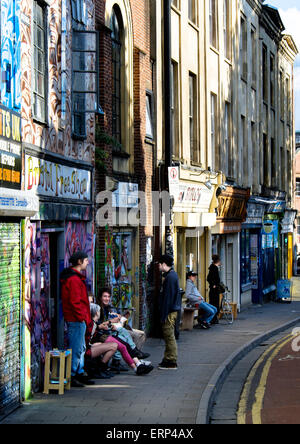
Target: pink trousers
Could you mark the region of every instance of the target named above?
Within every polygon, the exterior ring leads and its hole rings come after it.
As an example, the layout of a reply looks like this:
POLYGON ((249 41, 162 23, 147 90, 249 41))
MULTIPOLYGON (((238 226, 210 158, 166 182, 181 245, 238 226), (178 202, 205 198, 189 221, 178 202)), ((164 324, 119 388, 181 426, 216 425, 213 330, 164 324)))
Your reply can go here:
POLYGON ((125 362, 126 362, 131 368, 134 363, 135 366, 135 362, 134 361, 129 354, 125 345, 124 345, 120 342, 114 337, 110 336, 105 342, 106 343, 117 343, 118 345, 118 350, 121 354, 125 362))

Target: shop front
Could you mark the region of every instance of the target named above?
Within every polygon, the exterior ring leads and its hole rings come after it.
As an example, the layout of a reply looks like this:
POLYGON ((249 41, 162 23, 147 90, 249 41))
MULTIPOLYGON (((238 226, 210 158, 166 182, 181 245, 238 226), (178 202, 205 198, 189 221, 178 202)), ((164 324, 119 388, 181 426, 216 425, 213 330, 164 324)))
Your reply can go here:
POLYGON ((247 206, 247 220, 242 224, 241 241, 241 304, 246 305, 251 303, 256 304, 261 304, 262 286, 262 233, 265 208, 265 202, 258 197, 254 196, 251 196, 247 206))
POLYGON ((137 216, 139 197, 139 188, 137 183, 121 182, 116 181, 117 185, 117 189, 113 192, 112 205, 112 220, 110 225, 105 228, 105 281, 112 291, 112 300, 113 304, 121 313, 128 309, 132 310, 132 315, 130 322, 132 326, 139 328, 140 301, 139 295, 140 293, 140 281, 142 273, 141 265, 139 261, 139 242, 140 228, 137 216))
POLYGON ((268 302, 276 297, 277 285, 277 281, 282 278, 282 247, 280 231, 280 224, 283 218, 286 206, 285 200, 279 200, 274 198, 273 202, 270 197, 266 202, 262 233, 262 293, 261 302, 268 302))
POLYGON ((282 255, 281 261, 282 265, 281 278, 284 279, 291 279, 293 275, 295 256, 294 258, 295 234, 295 229, 294 225, 297 214, 297 210, 285 210, 284 217, 281 222, 281 233, 282 255))
POLYGON ((28 337, 26 350, 27 354, 26 364, 28 377, 26 381, 27 393, 40 391, 43 381, 43 369, 46 350, 57 347, 64 348, 66 344, 64 323, 60 293, 60 282, 59 277, 62 270, 70 265, 68 260, 76 250, 83 250, 88 254, 90 262, 87 272, 87 283, 89 292, 94 293, 94 229, 92 205, 92 167, 84 162, 68 161, 61 157, 48 152, 41 153, 36 147, 25 145, 25 189, 29 196, 36 196, 39 200, 39 210, 34 217, 27 218, 25 224, 25 312, 26 330, 28 337))
POLYGON ((240 254, 241 252, 240 235, 242 231, 242 223, 245 221, 247 204, 250 194, 250 189, 246 190, 229 186, 218 195, 219 203, 217 214, 217 224, 212 230, 212 253, 220 256, 222 264, 220 271, 221 281, 229 288, 229 298, 232 302, 237 303, 238 309, 241 307, 240 288, 240 283, 241 279, 240 272, 240 254))
MULTIPOLYGON (((217 205, 215 197, 218 184, 203 183, 190 180, 190 176, 186 175, 186 180, 179 178, 179 169, 174 167, 170 169, 170 176, 174 169, 173 177, 170 177, 170 192, 174 199, 173 212, 174 234, 174 250, 175 268, 179 276, 181 288, 185 289, 186 285, 186 275, 188 271, 194 271, 198 273, 198 280, 197 285, 202 295, 206 298, 206 293, 207 287, 206 278, 211 257, 211 229, 216 223, 216 217, 215 208, 217 205)), ((185 175, 181 172, 181 176, 185 175)))
POLYGON ((23 333, 23 240, 24 217, 34 215, 38 210, 38 201, 33 198, 29 198, 24 192, 11 189, 0 188, 0 303, 0 418, 7 415, 19 405, 24 396, 24 358, 21 346, 24 340, 23 333))
POLYGON ((22 314, 23 307, 22 303, 23 291, 22 280, 23 276, 22 243, 22 231, 25 217, 34 215, 38 210, 38 201, 21 191, 22 165, 21 122, 20 115, 2 106, 0 110, 1 115, 0 136, 0 419, 8 414, 18 406, 23 396, 23 355, 21 345, 23 343, 22 314))

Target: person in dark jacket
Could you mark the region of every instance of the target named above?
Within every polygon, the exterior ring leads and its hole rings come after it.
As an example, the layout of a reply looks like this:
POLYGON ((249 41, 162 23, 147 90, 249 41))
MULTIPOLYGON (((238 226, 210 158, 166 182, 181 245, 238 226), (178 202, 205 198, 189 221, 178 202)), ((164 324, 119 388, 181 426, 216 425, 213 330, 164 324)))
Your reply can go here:
POLYGON ((88 376, 84 370, 84 360, 86 348, 85 341, 86 328, 91 322, 90 306, 86 284, 86 277, 82 274, 86 269, 89 263, 87 254, 83 252, 79 251, 72 255, 70 259, 71 267, 63 270, 60 277, 63 312, 65 321, 67 324, 68 332, 69 346, 72 350, 72 364, 71 373, 72 387, 82 387, 85 385, 93 385, 93 382, 89 380, 88 376))
POLYGON ((215 318, 213 319, 211 323, 214 324, 218 323, 218 316, 220 312, 220 291, 219 286, 221 282, 220 280, 219 269, 221 262, 219 255, 212 255, 212 263, 209 269, 209 273, 207 277, 208 282, 210 287, 209 297, 209 301, 210 305, 216 307, 217 311, 215 318))
POLYGON ((178 352, 175 334, 175 327, 178 313, 181 309, 181 295, 178 275, 173 268, 173 257, 169 255, 163 255, 159 263, 160 271, 163 273, 164 279, 163 285, 160 297, 160 320, 162 324, 163 335, 166 347, 163 361, 159 365, 159 369, 164 370, 177 370, 177 362, 178 352))

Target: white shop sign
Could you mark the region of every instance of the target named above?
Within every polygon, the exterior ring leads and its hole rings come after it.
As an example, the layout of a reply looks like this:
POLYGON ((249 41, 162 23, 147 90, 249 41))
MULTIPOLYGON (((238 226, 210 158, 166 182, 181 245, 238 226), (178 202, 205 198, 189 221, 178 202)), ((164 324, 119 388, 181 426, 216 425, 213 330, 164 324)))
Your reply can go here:
POLYGON ((211 190, 206 187, 205 184, 197 184, 194 182, 189 182, 180 180, 179 175, 179 167, 169 167, 169 189, 170 193, 174 198, 174 205, 173 212, 180 212, 184 211, 191 212, 209 212, 212 200, 214 193, 214 186, 211 190))
POLYGON ((0 216, 7 216, 14 217, 12 216, 21 217, 27 217, 34 216, 39 210, 39 203, 38 199, 35 195, 31 195, 23 191, 12 190, 4 188, 0 188, 0 216))
POLYGON ((89 201, 91 200, 91 172, 87 170, 75 168, 42 159, 26 154, 25 157, 25 190, 40 196, 52 197, 70 199, 74 200, 89 201))

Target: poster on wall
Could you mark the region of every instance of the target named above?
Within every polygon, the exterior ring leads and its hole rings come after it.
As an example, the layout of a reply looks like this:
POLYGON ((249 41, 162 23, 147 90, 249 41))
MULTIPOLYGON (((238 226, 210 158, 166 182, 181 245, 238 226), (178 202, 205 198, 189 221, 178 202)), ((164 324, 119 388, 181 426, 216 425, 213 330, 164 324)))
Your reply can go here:
POLYGON ((279 248, 279 222, 274 220, 275 221, 265 221, 263 225, 262 238, 262 248, 265 249, 279 248))
POLYGON ((126 308, 132 308, 132 295, 133 291, 132 274, 132 233, 114 233, 111 236, 108 231, 106 234, 106 276, 112 287, 113 299, 113 305, 121 311, 126 308))
POLYGON ((89 261, 89 265, 86 272, 87 282, 88 291, 93 293, 94 289, 94 228, 93 223, 79 222, 67 222, 65 226, 65 261, 64 265, 66 269, 70 264, 69 260, 73 253, 77 251, 83 251, 88 254, 89 261))

